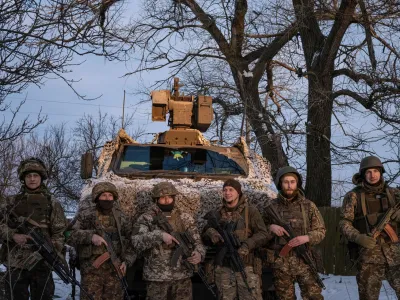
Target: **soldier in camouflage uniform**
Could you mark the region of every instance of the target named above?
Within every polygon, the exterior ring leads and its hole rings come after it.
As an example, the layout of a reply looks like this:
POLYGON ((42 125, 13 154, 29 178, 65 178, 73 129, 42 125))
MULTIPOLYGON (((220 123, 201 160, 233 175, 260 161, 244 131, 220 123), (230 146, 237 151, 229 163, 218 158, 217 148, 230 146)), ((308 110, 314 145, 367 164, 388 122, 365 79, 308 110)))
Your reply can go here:
MULTIPOLYGON (((255 255, 255 250, 267 242, 268 234, 264 222, 257 208, 249 205, 246 197, 242 192, 240 183, 233 179, 228 179, 223 186, 223 193, 222 206, 216 210, 216 214, 221 224, 232 221, 236 223, 235 232, 234 232, 240 241, 241 245, 238 251, 243 261, 250 291, 246 285, 240 272, 232 270, 228 256, 223 259, 222 265, 216 265, 214 270, 215 282, 217 286, 219 294, 219 299, 230 300, 238 299, 240 300, 255 299, 262 300, 261 276, 262 268, 261 263, 261 259, 255 255)), ((206 243, 215 245, 222 250, 223 244, 223 239, 216 229, 207 224, 203 232, 203 238, 206 243)))
POLYGON ((303 244, 310 246, 316 245, 324 239, 326 230, 323 219, 316 205, 311 201, 305 198, 302 189, 302 177, 295 168, 289 166, 281 168, 278 172, 275 180, 275 184, 279 192, 277 198, 270 203, 280 214, 283 220, 291 225, 296 236, 287 243, 283 236, 288 234, 284 228, 276 224, 272 224, 266 215, 266 224, 269 231, 274 237, 268 244, 268 261, 273 268, 274 284, 277 297, 281 300, 287 300, 296 299, 294 283, 297 282, 300 288, 302 299, 324 299, 321 294, 322 290, 317 283, 312 274, 309 266, 305 263, 303 259, 297 256, 294 250, 290 250, 287 256, 283 257, 279 256, 279 253, 286 244, 293 248, 303 244))
MULTIPOLYGON (((120 262, 120 269, 124 275, 128 266, 132 265, 136 258, 136 256, 130 244, 130 239, 132 228, 132 224, 129 218, 125 216, 118 206, 118 193, 114 184, 107 182, 100 182, 95 185, 92 190, 92 200, 95 204, 95 207, 88 207, 78 212, 75 223, 72 227, 72 231, 67 243, 76 247, 80 265, 82 287, 96 300, 107 299, 123 299, 124 295, 123 289, 114 267, 110 260, 99 263, 102 259, 103 255, 108 252, 106 246, 107 244, 103 237, 106 232, 112 240, 112 246, 120 262)), ((81 292, 81 299, 88 299, 81 292)))
MULTIPOLYGON (((369 234, 387 210, 400 200, 399 190, 389 187, 385 182, 383 176, 385 170, 379 158, 374 156, 370 156, 363 159, 360 164, 359 172, 353 176, 353 182, 356 186, 354 189, 346 194, 343 201, 339 226, 342 233, 349 242, 349 248, 353 250, 351 255, 353 259, 359 258, 357 278, 359 294, 360 299, 371 300, 378 299, 383 279, 387 279, 389 283, 395 291, 398 298, 400 298, 400 248, 398 243, 393 243, 388 235, 384 232, 375 240, 369 234)), ((390 224, 397 235, 400 219, 400 213, 398 210, 392 217, 390 224)))
POLYGON ((20 217, 26 218, 33 230, 39 230, 54 246, 56 251, 60 254, 64 244, 64 237, 63 233, 67 225, 66 219, 61 205, 50 193, 43 182, 47 177, 47 171, 45 165, 40 159, 32 157, 22 161, 18 169, 18 175, 22 184, 20 193, 15 196, 7 198, 0 203, 0 237, 3 244, 1 250, 1 263, 6 265, 8 274, 6 274, 7 281, 6 286, 7 299, 27 300, 27 299, 38 300, 49 300, 53 298, 55 288, 51 268, 39 255, 35 246, 31 243, 28 235, 22 234, 18 228, 18 223, 20 217))
POLYGON ((194 250, 191 257, 187 258, 188 262, 195 265, 199 263, 204 259, 205 251, 193 217, 186 213, 180 211, 175 205, 175 197, 178 193, 174 186, 168 182, 161 182, 154 186, 152 192, 152 196, 155 202, 150 209, 139 217, 134 227, 133 243, 135 250, 144 254, 145 259, 143 273, 144 280, 148 282, 147 289, 147 300, 167 300, 177 299, 188 300, 192 299, 192 286, 191 279, 193 272, 184 266, 180 258, 176 266, 171 266, 171 260, 177 240, 170 234, 173 232, 188 232, 195 241, 194 250), (167 232, 169 227, 164 224, 169 224, 172 232, 167 232))

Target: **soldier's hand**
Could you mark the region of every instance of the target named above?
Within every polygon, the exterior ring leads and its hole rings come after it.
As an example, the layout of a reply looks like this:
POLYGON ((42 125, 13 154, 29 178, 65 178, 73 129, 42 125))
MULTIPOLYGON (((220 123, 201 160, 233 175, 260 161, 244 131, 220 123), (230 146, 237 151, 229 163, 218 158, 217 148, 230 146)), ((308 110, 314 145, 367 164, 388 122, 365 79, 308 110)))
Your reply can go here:
POLYGON ((120 265, 119 269, 120 268, 121 273, 125 276, 127 268, 126 263, 124 262, 120 265))
POLYGON ((376 244, 376 240, 373 238, 365 234, 360 234, 356 237, 355 242, 356 243, 365 248, 370 249, 374 248, 376 244))
POLYGON ((30 240, 31 238, 31 237, 27 235, 23 234, 14 234, 12 237, 15 243, 16 243, 21 246, 26 244, 29 238, 30 240))
POLYGON ((101 246, 101 244, 104 244, 107 248, 107 242, 103 239, 104 238, 96 234, 93 234, 92 239, 91 238, 92 243, 96 246, 101 246))
POLYGON ((392 220, 396 222, 400 222, 400 209, 398 210, 391 216, 391 220, 392 220))
POLYGON ((284 228, 280 226, 275 224, 271 224, 269 228, 271 232, 272 232, 276 235, 279 236, 283 236, 285 233, 288 237, 289 235, 289 234, 284 228))
POLYGON ((247 245, 248 244, 242 244, 240 248, 238 249, 238 253, 242 256, 247 256, 249 253, 249 249, 247 245))
POLYGON ((308 235, 304 235, 302 236, 298 236, 290 240, 288 244, 291 247, 296 247, 298 246, 306 243, 309 242, 309 237, 308 235))
POLYGON ((170 245, 175 242, 175 243, 179 245, 179 242, 171 235, 165 232, 163 232, 162 238, 164 243, 167 245, 170 245))
POLYGON ((211 237, 211 242, 214 244, 216 244, 220 242, 223 243, 224 241, 222 237, 218 232, 214 232, 211 237))
POLYGON ((191 256, 192 257, 187 258, 187 261, 190 263, 195 265, 201 262, 201 254, 199 252, 195 251, 194 250, 191 256))

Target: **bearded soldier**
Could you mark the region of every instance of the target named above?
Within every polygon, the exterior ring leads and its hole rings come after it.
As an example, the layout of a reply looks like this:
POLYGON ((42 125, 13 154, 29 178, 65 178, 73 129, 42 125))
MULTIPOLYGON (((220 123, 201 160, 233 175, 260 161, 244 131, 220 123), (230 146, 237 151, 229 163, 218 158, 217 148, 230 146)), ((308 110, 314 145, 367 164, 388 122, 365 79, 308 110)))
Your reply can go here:
POLYGON ((155 203, 150 207, 148 211, 139 217, 134 227, 133 244, 136 251, 143 252, 145 259, 143 273, 144 280, 147 281, 147 300, 159 300, 180 299, 187 300, 192 299, 192 286, 191 279, 193 272, 188 268, 183 265, 181 256, 177 265, 170 264, 177 241, 172 234, 174 232, 187 232, 194 240, 193 251, 186 261, 191 264, 195 265, 201 262, 205 255, 205 249, 201 241, 194 219, 190 215, 179 210, 175 205, 175 197, 178 193, 173 184, 166 182, 161 182, 154 186, 152 192, 152 197, 155 203))
POLYGON ((29 229, 37 231, 50 241, 60 256, 64 243, 64 233, 67 223, 61 204, 51 194, 44 184, 47 177, 47 171, 44 162, 37 158, 31 157, 21 162, 17 170, 19 178, 22 184, 20 193, 15 196, 6 199, 0 203, 0 237, 2 241, 1 256, 2 263, 7 266, 7 280, 6 287, 7 299, 29 300, 48 300, 53 299, 55 286, 52 276, 52 269, 45 262, 37 251, 37 247, 33 245, 30 236, 20 232, 19 222, 26 219, 29 224, 29 229))
MULTIPOLYGON (((215 211, 210 212, 205 216, 214 215, 223 228, 226 223, 234 224, 234 235, 239 241, 240 245, 237 250, 243 263, 246 278, 242 275, 240 271, 234 269, 230 260, 231 258, 226 255, 221 262, 215 261, 215 282, 217 286, 219 294, 219 299, 246 299, 253 299, 262 300, 262 295, 261 282, 260 278, 261 272, 261 265, 260 258, 256 256, 254 250, 266 243, 268 235, 264 222, 258 210, 249 204, 247 198, 242 192, 241 185, 237 180, 229 179, 223 184, 223 193, 222 206, 215 211)), ((212 223, 209 221, 203 232, 204 243, 217 245, 218 251, 224 251, 224 239, 212 223)))
MULTIPOLYGON (((122 274, 125 274, 128 266, 132 265, 136 257, 129 240, 131 235, 132 225, 128 217, 126 217, 120 209, 118 203, 118 193, 114 184, 107 182, 100 182, 95 185, 92 190, 92 202, 95 202, 95 207, 89 207, 79 211, 69 239, 68 244, 76 246, 80 265, 82 287, 96 300, 105 299, 123 299, 124 295, 124 290, 118 277, 115 267, 109 259, 104 261, 102 258, 108 253, 107 244, 104 238, 105 233, 109 237, 109 241, 118 259, 117 267, 119 268, 122 274)), ((82 293, 81 294, 81 299, 88 299, 82 293)))
MULTIPOLYGON (((267 244, 268 252, 268 261, 273 268, 274 284, 277 297, 282 300, 287 300, 296 299, 294 283, 297 282, 300 288, 302 299, 324 299, 321 294, 322 288, 318 285, 309 265, 305 262, 303 258, 298 256, 294 248, 304 244, 311 254, 311 246, 318 244, 324 239, 326 232, 323 219, 316 205, 311 201, 305 198, 302 188, 302 178, 298 171, 292 167, 289 166, 279 169, 275 180, 275 184, 278 190, 278 197, 271 202, 270 204, 278 213, 285 224, 289 224, 293 230, 293 235, 296 236, 288 241, 284 236, 291 235, 281 226, 273 222, 266 212, 266 224, 269 231, 275 237, 267 244), (285 257, 281 251, 285 246, 290 250, 285 257)), ((316 261, 312 261, 315 265, 316 261)))
POLYGON ((382 282, 385 278, 395 291, 398 298, 400 298, 400 249, 399 245, 396 241, 398 232, 398 222, 400 222, 400 212, 398 211, 392 215, 388 226, 393 230, 393 236, 388 235, 389 231, 382 232, 376 239, 370 236, 375 227, 389 209, 400 201, 399 190, 389 187, 385 182, 383 176, 385 170, 379 158, 374 156, 369 156, 361 160, 359 171, 353 177, 353 182, 356 186, 353 190, 347 193, 344 198, 341 213, 341 219, 339 224, 341 232, 349 242, 349 247, 356 251, 352 258, 358 258, 358 267, 357 280, 360 299, 373 300, 378 299, 382 282))

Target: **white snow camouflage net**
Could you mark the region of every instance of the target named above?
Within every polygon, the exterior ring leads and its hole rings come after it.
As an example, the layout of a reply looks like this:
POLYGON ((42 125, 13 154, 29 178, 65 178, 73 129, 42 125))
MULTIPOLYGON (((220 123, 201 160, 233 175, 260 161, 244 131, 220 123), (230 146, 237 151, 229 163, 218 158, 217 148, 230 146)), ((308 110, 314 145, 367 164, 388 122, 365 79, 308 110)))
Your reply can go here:
MULTIPOLYGON (((118 189, 120 206, 125 213, 135 218, 145 211, 153 202, 151 195, 151 190, 155 184, 164 181, 168 181, 174 184, 179 193, 176 197, 176 204, 179 209, 192 215, 197 221, 201 228, 204 224, 203 216, 209 211, 218 207, 222 204, 222 191, 223 181, 220 180, 208 179, 195 180, 187 178, 175 179, 176 180, 162 178, 156 179, 129 179, 115 175, 112 171, 106 172, 110 164, 113 152, 118 148, 118 144, 115 140, 107 143, 99 160, 101 164, 99 173, 103 175, 100 178, 88 180, 82 191, 80 203, 80 209, 94 204, 91 201, 91 192, 94 185, 99 182, 106 181, 112 182, 118 189)), ((254 205, 262 212, 267 203, 277 195, 271 188, 270 164, 259 155, 249 150, 243 139, 241 139, 240 144, 249 167, 249 175, 245 178, 236 178, 242 185, 242 189, 249 199, 250 204, 254 205)))

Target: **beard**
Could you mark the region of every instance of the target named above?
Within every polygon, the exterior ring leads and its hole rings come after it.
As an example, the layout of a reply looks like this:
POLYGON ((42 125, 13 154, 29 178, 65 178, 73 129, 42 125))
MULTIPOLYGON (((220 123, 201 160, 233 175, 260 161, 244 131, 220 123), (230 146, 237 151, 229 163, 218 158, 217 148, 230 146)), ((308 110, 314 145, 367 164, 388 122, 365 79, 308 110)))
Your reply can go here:
POLYGON ((284 191, 283 189, 282 193, 285 198, 290 199, 295 198, 298 194, 298 189, 294 189, 296 190, 288 190, 284 191))

